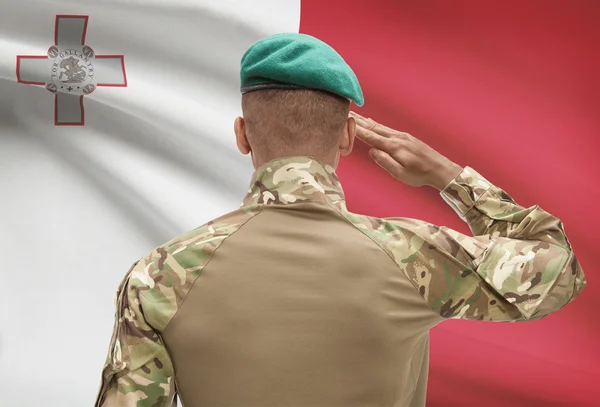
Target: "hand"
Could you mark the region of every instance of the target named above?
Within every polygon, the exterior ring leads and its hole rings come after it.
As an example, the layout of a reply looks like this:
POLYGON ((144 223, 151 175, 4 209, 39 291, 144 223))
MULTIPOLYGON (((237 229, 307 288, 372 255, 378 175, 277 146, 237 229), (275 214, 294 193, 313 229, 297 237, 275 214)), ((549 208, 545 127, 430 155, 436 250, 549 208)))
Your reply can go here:
POLYGON ((417 187, 428 185, 441 190, 461 172, 463 168, 436 151, 426 144, 407 133, 396 131, 364 117, 354 112, 350 112, 350 117, 354 118, 357 124, 356 133, 357 137, 372 147, 369 153, 372 159, 395 178, 408 185, 417 187))

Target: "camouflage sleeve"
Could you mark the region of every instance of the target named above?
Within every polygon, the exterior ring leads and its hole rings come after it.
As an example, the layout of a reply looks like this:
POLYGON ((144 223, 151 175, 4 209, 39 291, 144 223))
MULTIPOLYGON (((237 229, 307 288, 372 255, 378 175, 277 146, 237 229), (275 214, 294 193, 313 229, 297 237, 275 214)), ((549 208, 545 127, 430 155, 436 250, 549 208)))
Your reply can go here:
POLYGON ((520 207, 508 194, 492 184, 470 167, 466 168, 439 193, 469 225, 474 237, 465 235, 451 229, 412 219, 400 218, 386 220, 385 232, 387 241, 404 240, 410 249, 407 256, 406 245, 388 244, 389 250, 414 286, 434 310, 442 317, 493 321, 521 321, 541 318, 561 308, 574 299, 587 283, 562 226, 561 221, 536 205, 529 208, 520 207))
POLYGON ((114 328, 107 358, 103 369, 101 384, 95 407, 167 407, 174 405, 175 392, 172 362, 159 334, 146 320, 145 315, 153 304, 144 296, 144 292, 152 283, 151 279, 145 282, 143 270, 145 262, 141 261, 133 265, 119 286, 116 297, 116 308, 114 328))

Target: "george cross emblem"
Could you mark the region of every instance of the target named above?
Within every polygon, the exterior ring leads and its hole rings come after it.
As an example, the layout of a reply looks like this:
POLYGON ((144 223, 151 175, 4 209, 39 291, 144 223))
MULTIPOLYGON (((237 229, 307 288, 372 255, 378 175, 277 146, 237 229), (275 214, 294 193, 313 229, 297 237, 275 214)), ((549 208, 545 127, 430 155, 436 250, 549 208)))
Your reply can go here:
POLYGON ((99 86, 127 87, 127 81, 123 55, 96 55, 92 49, 85 44, 88 21, 88 16, 70 15, 56 15, 54 38, 54 43, 44 56, 30 56, 18 55, 16 65, 17 82, 25 84, 43 86, 55 95, 54 108, 54 121, 56 126, 79 125, 84 125, 84 112, 83 97, 90 94, 99 86))

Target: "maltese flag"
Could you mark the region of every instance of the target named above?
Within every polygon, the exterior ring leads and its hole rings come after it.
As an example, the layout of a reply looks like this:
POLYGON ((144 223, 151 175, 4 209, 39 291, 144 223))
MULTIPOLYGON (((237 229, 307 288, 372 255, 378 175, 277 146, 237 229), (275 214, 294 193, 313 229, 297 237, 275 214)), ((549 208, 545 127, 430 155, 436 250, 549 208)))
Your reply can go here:
MULTIPOLYGON (((96 395, 113 325, 115 289, 132 263, 158 245, 238 207, 254 171, 249 158, 237 152, 232 129, 235 116, 240 115, 239 64, 242 54, 255 40, 281 31, 312 34, 335 47, 354 69, 365 92, 365 105, 359 113, 418 137, 462 166, 470 165, 526 207, 537 204, 561 219, 590 283, 578 299, 563 310, 540 321, 515 324, 446 321, 432 330, 427 406, 464 407, 598 406, 600 320, 594 310, 600 291, 593 282, 600 240, 599 200, 600 57, 600 8, 597 1, 511 0, 496 3, 468 1, 318 0, 100 0, 96 1, 0 0, 0 248, 3 289, 0 301, 0 405, 10 407, 91 405, 96 395)), ((359 142, 353 154, 342 159, 338 170, 350 210, 376 216, 418 218, 471 234, 468 228, 432 188, 411 188, 394 180, 368 158, 367 148, 359 142)))

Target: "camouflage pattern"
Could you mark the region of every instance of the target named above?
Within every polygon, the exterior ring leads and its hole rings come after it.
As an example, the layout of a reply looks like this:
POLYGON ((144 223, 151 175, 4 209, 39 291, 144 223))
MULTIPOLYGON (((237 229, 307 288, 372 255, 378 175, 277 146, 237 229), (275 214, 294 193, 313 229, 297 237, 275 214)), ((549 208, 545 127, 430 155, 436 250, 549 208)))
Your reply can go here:
POLYGON ((253 175, 250 189, 241 206, 268 204, 285 204, 309 200, 330 202, 335 205, 344 201, 344 196, 342 188, 333 168, 329 165, 322 165, 315 160, 301 156, 299 157, 289 157, 285 159, 271 161, 258 168, 253 175))
POLYGON ((173 366, 160 336, 214 252, 225 239, 258 214, 264 205, 282 205, 308 201, 330 205, 390 256, 427 303, 440 317, 492 321, 521 321, 541 318, 561 308, 575 298, 585 285, 585 277, 566 237, 560 220, 536 206, 522 208, 507 194, 468 166, 440 192, 442 197, 470 227, 475 237, 468 236, 448 228, 409 218, 377 218, 352 213, 347 210, 341 185, 332 167, 320 164, 315 158, 299 156, 275 160, 261 166, 253 175, 250 187, 240 209, 226 215, 159 247, 133 266, 117 290, 116 322, 96 406, 170 406, 175 396, 173 366))
POLYGON ((169 242, 155 249, 148 255, 133 265, 117 289, 115 324, 107 359, 104 366, 101 385, 95 406, 112 407, 151 407, 172 406, 176 394, 172 363, 160 335, 177 310, 186 295, 219 245, 242 225, 260 211, 258 206, 250 206, 223 216, 169 242))
POLYGON ((522 208, 505 192, 492 184, 471 167, 467 167, 440 192, 441 196, 469 226, 475 236, 471 237, 445 227, 409 218, 376 218, 352 213, 347 210, 341 185, 332 167, 309 157, 291 157, 264 164, 254 175, 250 190, 242 205, 285 204, 306 200, 327 202, 390 255, 426 301, 441 317, 495 321, 518 321, 541 318, 561 308, 576 297, 586 283, 583 272, 571 249, 559 219, 544 211, 537 205, 530 208, 522 208))

